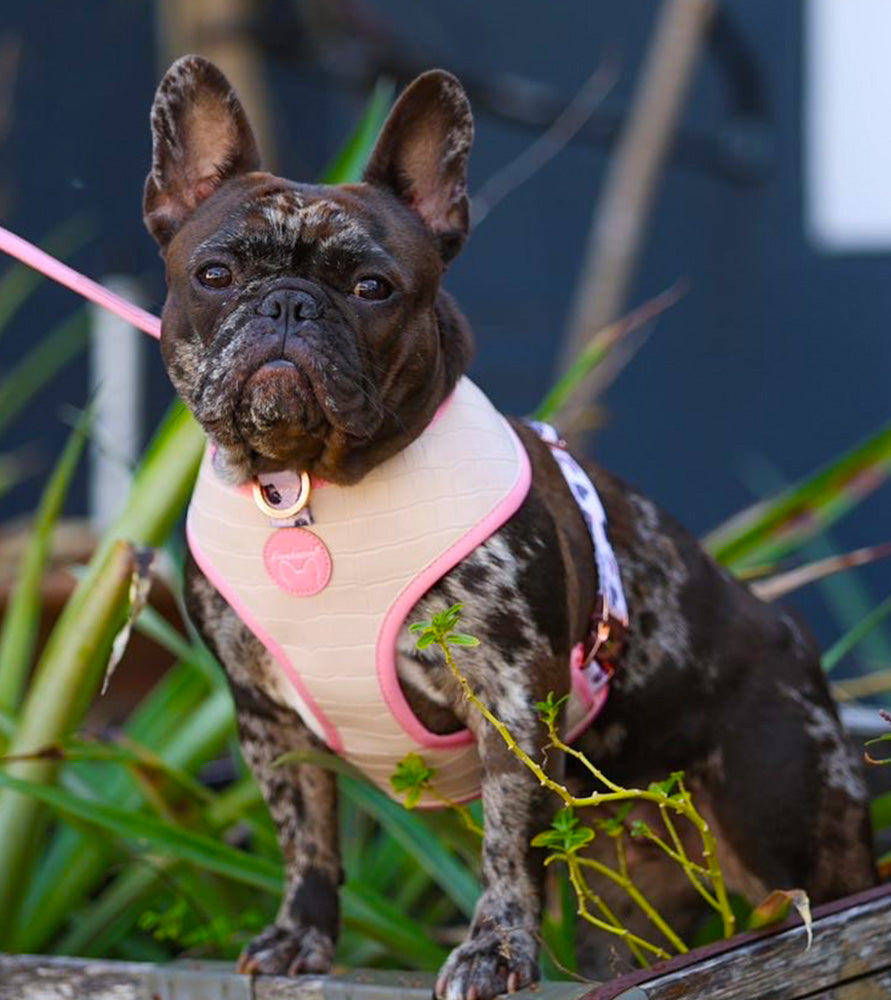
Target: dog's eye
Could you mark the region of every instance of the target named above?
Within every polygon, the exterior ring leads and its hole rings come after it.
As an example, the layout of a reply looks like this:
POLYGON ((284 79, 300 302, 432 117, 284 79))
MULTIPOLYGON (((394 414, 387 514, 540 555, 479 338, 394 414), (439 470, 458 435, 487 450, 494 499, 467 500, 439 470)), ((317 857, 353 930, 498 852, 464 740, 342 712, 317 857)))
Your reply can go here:
POLYGON ((391 288, 383 279, 369 276, 358 280, 353 289, 352 294, 360 298, 368 300, 382 300, 390 296, 391 288))
POLYGON ((208 288, 217 289, 228 287, 232 281, 232 274, 229 268, 222 264, 214 263, 203 267, 198 271, 197 276, 199 283, 208 288))

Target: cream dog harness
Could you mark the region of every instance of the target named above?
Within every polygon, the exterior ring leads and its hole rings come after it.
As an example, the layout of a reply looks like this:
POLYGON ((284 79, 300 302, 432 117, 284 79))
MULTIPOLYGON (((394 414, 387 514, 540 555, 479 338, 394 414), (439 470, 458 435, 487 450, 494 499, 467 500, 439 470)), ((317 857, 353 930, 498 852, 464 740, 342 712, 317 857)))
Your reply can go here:
MULTIPOLYGON (((278 693, 319 737, 392 797, 391 777, 404 757, 417 752, 434 771, 435 795, 425 794, 421 806, 441 806, 441 797, 463 802, 479 795, 480 765, 474 738, 468 730, 442 736, 428 731, 413 714, 397 680, 396 641, 413 607, 425 592, 509 519, 526 498, 531 480, 529 458, 511 426, 470 380, 465 377, 425 431, 413 443, 348 488, 309 480, 305 473, 264 477, 263 485, 233 488, 215 474, 211 449, 206 451, 187 516, 188 544, 200 568, 271 655, 280 671, 278 693)), ((601 595, 590 641, 576 645, 571 659, 572 691, 567 727, 572 738, 598 713, 607 696, 609 673, 595 658, 611 623, 628 624, 617 564, 605 532, 605 517, 594 487, 549 426, 532 424, 547 441, 586 518, 597 559, 601 595)))

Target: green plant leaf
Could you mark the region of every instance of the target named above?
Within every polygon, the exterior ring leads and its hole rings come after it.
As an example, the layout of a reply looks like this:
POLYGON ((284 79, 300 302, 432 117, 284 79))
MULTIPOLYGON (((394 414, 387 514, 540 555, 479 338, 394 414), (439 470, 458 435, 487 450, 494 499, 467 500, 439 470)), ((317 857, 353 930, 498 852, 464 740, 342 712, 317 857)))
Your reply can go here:
MULTIPOLYGON (((0 336, 5 330, 14 316, 46 279, 41 273, 21 263, 15 262, 0 278, 0 336)), ((87 243, 93 234, 94 227, 91 221, 84 215, 76 215, 64 222, 53 231, 40 244, 41 248, 57 258, 64 259, 68 257, 87 243)))
MULTIPOLYGON (((122 515, 103 538, 53 630, 23 704, 19 726, 8 752, 18 756, 41 746, 67 738, 79 724, 102 679, 112 643, 128 617, 133 562, 132 547, 119 541, 123 538, 149 545, 160 543, 179 518, 194 481, 204 444, 204 434, 180 403, 172 408, 143 458, 122 515)), ((39 801, 3 791, 0 795, 0 895, 5 905, 0 911, 0 948, 15 928, 21 891, 27 882, 41 813, 39 801)), ((12 764, 10 772, 35 780, 49 780, 56 768, 51 763, 12 764)))
POLYGON ((587 378, 628 335, 650 322, 679 300, 684 291, 683 286, 676 286, 660 294, 620 319, 596 332, 575 358, 566 372, 549 391, 533 412, 534 419, 541 421, 550 421, 558 418, 576 392, 587 378))
POLYGON ((0 382, 0 436, 21 411, 59 371, 86 347, 88 330, 87 315, 84 309, 80 309, 37 342, 0 382))
MULTIPOLYGON (((886 766, 891 765, 891 756, 880 758, 875 758, 870 754, 866 752, 865 757, 867 763, 877 766, 886 766)), ((864 745, 868 747, 881 743, 891 742, 891 732, 887 732, 879 736, 866 741, 864 745)), ((881 714, 886 723, 891 723, 891 713, 882 709, 881 714)))
POLYGON ((875 797, 870 804, 872 826, 875 833, 880 833, 891 828, 891 791, 887 791, 875 797))
POLYGON ((588 826, 579 826, 579 820, 572 807, 567 806, 559 809, 553 818, 551 828, 540 833, 533 838, 531 842, 532 846, 537 847, 548 848, 562 854, 573 854, 592 841, 595 837, 595 831, 588 826))
POLYGON ((595 824, 596 828, 611 837, 617 837, 623 835, 625 828, 625 822, 628 816, 634 807, 634 802, 630 801, 622 804, 616 811, 615 814, 606 819, 599 820, 595 824))
POLYGON ((447 636, 447 640, 450 645, 469 647, 476 647, 480 645, 480 640, 474 636, 456 632, 452 632, 447 636))
POLYGON ((307 764, 324 768, 338 774, 353 778, 359 781, 366 781, 362 771, 344 758, 331 752, 309 749, 300 749, 285 753, 275 760, 273 766, 277 768, 293 764, 307 764))
POLYGON ((417 922, 406 917, 382 895, 374 891, 367 883, 349 882, 340 890, 344 920, 347 925, 385 944, 390 953, 410 968, 433 971, 438 970, 447 957, 447 952, 429 938, 417 922))
MULTIPOLYGON (((219 692, 211 696, 204 678, 192 666, 180 665, 172 669, 142 700, 124 728, 127 736, 153 748, 171 764, 186 769, 194 768, 214 754, 234 727, 234 714, 228 693, 219 692)), ((102 881, 117 855, 113 843, 66 826, 57 829, 30 882, 13 942, 15 951, 34 953, 46 950, 53 935, 94 884, 102 881)), ((142 795, 124 771, 94 773, 88 765, 77 765, 73 770, 90 784, 93 795, 118 806, 136 811, 140 805, 142 795)))
POLYGON ((198 640, 189 641, 155 609, 147 604, 138 617, 135 627, 142 634, 151 639, 177 659, 194 666, 204 675, 213 687, 222 688, 226 686, 225 674, 208 649, 198 640))
MULTIPOLYGON (((42 586, 53 530, 62 510, 73 476, 82 456, 92 418, 89 410, 73 431, 44 489, 33 523, 29 540, 18 569, 16 583, 0 627, 0 711, 12 713, 17 710, 31 665, 42 609, 42 586)), ((0 737, 0 751, 6 746, 5 740, 0 737)))
POLYGON ((682 780, 684 775, 683 771, 672 772, 672 773, 667 779, 657 782, 651 782, 648 787, 649 791, 667 796, 671 796, 682 780))
POLYGON ((767 898, 752 910, 750 915, 747 929, 755 930, 781 922, 787 916, 790 906, 795 908, 805 925, 807 940, 807 948, 811 948, 813 933, 813 923, 809 898, 803 890, 795 889, 791 890, 775 890, 770 893, 767 898))
POLYGON ((398 764, 396 769, 390 778, 391 785, 397 794, 406 794, 405 808, 412 809, 417 805, 423 791, 433 778, 435 773, 434 769, 428 767, 422 757, 415 753, 410 753, 398 764))
MULTIPOLYGON (((818 580, 816 584, 841 631, 846 632, 855 626, 871 612, 875 602, 860 574, 854 570, 838 575, 831 575, 818 580)), ((764 496, 777 493, 789 487, 788 478, 763 457, 759 456, 748 462, 744 470, 745 479, 755 495, 764 496)), ((800 552, 812 563, 840 556, 844 548, 834 542, 828 530, 824 528, 821 534, 803 542, 800 552)), ((877 628, 862 641, 862 656, 877 663, 891 663, 891 639, 885 629, 877 628)), ((757 585, 753 590, 759 593, 757 585)))
POLYGON ((118 539, 126 539, 142 546, 160 547, 180 519, 190 496, 206 443, 203 431, 183 405, 177 402, 172 405, 161 422, 144 454, 133 481, 126 505, 121 515, 104 536, 97 551, 99 556, 118 539))
POLYGON ((280 865, 244 851, 236 849, 217 839, 185 830, 149 816, 124 810, 95 800, 82 799, 60 788, 34 781, 18 778, 0 771, 0 786, 38 800, 64 815, 71 816, 114 836, 126 839, 141 849, 158 849, 205 869, 265 891, 278 894, 282 887, 282 874, 280 865))
POLYGON ((393 801, 377 788, 365 782, 349 778, 341 778, 341 787, 350 800, 378 821, 381 825, 406 851, 468 918, 472 916, 480 891, 479 884, 471 873, 441 842, 431 831, 418 813, 409 812, 401 805, 393 801))
POLYGON ((360 178, 391 105, 395 88, 391 80, 378 80, 361 119, 344 145, 323 173, 321 179, 323 183, 333 184, 356 183, 360 178))
POLYGON ((535 707, 542 721, 549 725, 555 724, 559 713, 561 709, 569 700, 569 695, 567 694, 558 699, 553 692, 549 692, 546 700, 535 703, 535 707))
POLYGON ((773 562, 796 549, 839 519, 886 480, 891 470, 891 421, 868 438, 822 468, 774 497, 760 502, 736 515, 707 535, 704 541, 706 547, 719 562, 736 571, 749 566, 773 562))
MULTIPOLYGON (((126 620, 135 559, 132 548, 122 542, 110 548, 88 582, 83 580, 67 603, 44 650, 23 707, 16 732, 8 751, 13 755, 24 755, 47 743, 66 738, 81 719, 91 693, 101 681, 115 639, 126 620)), ((7 791, 0 791, 0 897, 5 901, 0 911, 0 943, 15 925, 15 914, 33 857, 40 814, 39 802, 7 791)), ((57 769, 55 762, 10 764, 8 773, 38 781, 50 780, 57 769)))
MULTIPOLYGON (((161 856, 140 856, 123 865, 119 874, 71 920, 65 934, 53 944, 55 954, 104 955, 137 923, 139 916, 151 899, 167 882, 178 881, 186 863, 169 854, 161 856)), ((252 779, 244 779, 214 797, 214 801, 203 811, 202 820, 207 828, 221 833, 237 820, 244 821, 248 807, 259 800, 259 791, 252 779)), ((218 912, 220 906, 210 903, 202 887, 193 881, 189 891, 201 898, 206 913, 218 912)), ((116 842, 107 835, 93 828, 91 832, 91 843, 102 842, 114 849, 116 842)))
POLYGON ((884 621, 891 613, 891 594, 860 622, 841 637, 827 650, 823 654, 821 660, 824 669, 827 673, 832 671, 850 651, 884 621))
POLYGON ((549 980, 561 980, 577 972, 577 950, 576 946, 577 924, 577 902, 575 894, 565 872, 552 870, 551 876, 555 884, 555 901, 558 907, 556 913, 551 909, 545 911, 542 926, 542 936, 545 947, 542 956, 543 975, 549 980))
POLYGON ((23 453, 0 454, 0 498, 25 481, 34 473, 33 463, 28 461, 23 453))

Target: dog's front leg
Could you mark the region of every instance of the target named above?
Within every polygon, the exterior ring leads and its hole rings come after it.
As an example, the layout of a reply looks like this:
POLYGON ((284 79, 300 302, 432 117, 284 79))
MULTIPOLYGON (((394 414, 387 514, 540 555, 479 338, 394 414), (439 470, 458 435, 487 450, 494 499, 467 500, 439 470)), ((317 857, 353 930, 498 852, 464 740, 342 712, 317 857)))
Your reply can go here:
MULTIPOLYGON (((536 777, 516 758, 493 728, 486 723, 477 736, 482 765, 482 796, 485 820, 485 832, 482 856, 483 893, 477 905, 467 940, 452 953, 438 976, 434 995, 441 1000, 487 1000, 502 993, 515 991, 539 980, 538 948, 543 876, 541 853, 529 845, 534 834, 547 827, 550 804, 536 777)), ((527 752, 537 757, 540 751, 533 738, 524 739, 511 727, 515 737, 527 752)))
POLYGON ((259 784, 273 820, 284 857, 286 886, 276 921, 251 942, 242 953, 238 965, 239 972, 275 974, 326 973, 332 966, 339 922, 338 887, 342 879, 338 840, 336 782, 333 772, 307 764, 274 766, 276 759, 291 751, 324 749, 296 714, 261 694, 234 686, 242 751, 259 784))

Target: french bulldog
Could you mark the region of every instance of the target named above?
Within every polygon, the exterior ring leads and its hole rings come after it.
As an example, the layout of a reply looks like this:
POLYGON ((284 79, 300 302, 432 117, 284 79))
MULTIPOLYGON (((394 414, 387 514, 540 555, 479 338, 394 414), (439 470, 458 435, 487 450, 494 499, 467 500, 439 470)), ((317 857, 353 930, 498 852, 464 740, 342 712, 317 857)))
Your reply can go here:
MULTIPOLYGON (((202 57, 186 56, 173 65, 159 86, 152 110, 153 158, 144 193, 145 224, 161 247, 168 285, 161 348, 171 381, 216 448, 218 468, 235 484, 272 470, 304 470, 328 482, 350 487, 419 437, 470 364, 473 343, 468 323, 440 282, 468 235, 467 163, 473 134, 471 108, 459 82, 445 71, 426 72, 405 89, 385 123, 360 183, 332 186, 298 183, 264 172, 245 110, 222 73, 202 57)), ((754 901, 774 888, 803 888, 815 904, 874 884, 866 790, 857 755, 842 732, 811 638, 788 614, 762 602, 710 558, 690 535, 640 493, 595 464, 586 467, 603 502, 629 605, 629 625, 606 707, 576 745, 614 780, 637 787, 682 769, 718 836, 728 880, 754 901)), ((532 488, 516 514, 420 598, 408 622, 463 602, 463 629, 482 641, 460 664, 471 685, 527 752, 538 757, 547 738, 534 703, 567 692, 569 651, 587 631, 598 587, 591 538, 550 449, 524 423, 514 423, 532 466, 532 488)), ((331 969, 338 932, 339 857, 335 776, 317 765, 273 766, 286 752, 323 746, 281 694, 280 677, 269 653, 192 562, 187 571, 187 611, 227 672, 237 707, 241 744, 276 824, 286 867, 286 884, 277 920, 246 947, 238 966, 245 973, 324 973, 331 969)), ((543 886, 542 852, 529 846, 556 803, 465 699, 441 658, 417 648, 406 627, 397 642, 398 676, 416 718, 435 734, 470 728, 481 759, 485 831, 481 862, 483 890, 465 941, 451 953, 435 983, 439 1000, 483 1000, 537 981, 543 886)), ((699 897, 663 853, 637 847, 632 860, 641 886, 683 934, 700 918, 699 897)), ((581 934, 581 968, 594 974, 610 971, 608 942, 581 934)), ((606 886, 602 894, 633 932, 653 935, 644 918, 606 886)))

